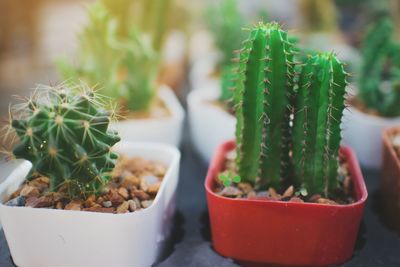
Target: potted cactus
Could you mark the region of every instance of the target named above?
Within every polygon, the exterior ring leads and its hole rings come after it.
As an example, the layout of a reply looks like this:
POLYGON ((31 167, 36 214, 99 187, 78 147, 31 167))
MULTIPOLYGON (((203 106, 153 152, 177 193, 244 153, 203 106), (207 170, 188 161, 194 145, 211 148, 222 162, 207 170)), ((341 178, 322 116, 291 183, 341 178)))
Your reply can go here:
POLYGON ((150 266, 159 256, 171 222, 174 209, 174 197, 178 180, 178 169, 180 154, 176 149, 165 145, 122 142, 114 146, 120 139, 117 132, 109 129, 111 112, 105 110, 102 99, 85 85, 79 85, 71 88, 62 85, 54 87, 40 87, 32 98, 12 109, 10 124, 20 142, 13 148, 12 155, 18 159, 24 159, 12 173, 0 185, 0 218, 14 263, 18 266, 41 266, 46 267, 89 266, 150 266))
POLYGON ((387 218, 385 221, 390 223, 389 226, 397 230, 400 230, 400 182, 400 127, 396 126, 385 130, 383 134, 383 162, 381 186, 383 204, 383 215, 387 218))
POLYGON ((112 128, 118 130, 123 140, 140 141, 155 141, 174 145, 178 145, 180 141, 183 119, 183 110, 174 93, 165 85, 156 84, 160 63, 160 49, 164 34, 164 17, 157 13, 165 14, 164 8, 168 1, 161 0, 156 4, 145 4, 149 1, 140 1, 141 10, 146 9, 146 15, 143 19, 145 25, 133 24, 129 18, 136 17, 130 11, 134 2, 130 0, 114 1, 104 0, 89 6, 88 11, 88 23, 79 36, 79 45, 77 62, 70 64, 65 60, 59 60, 58 65, 62 77, 73 81, 80 79, 92 86, 97 86, 99 93, 113 98, 118 110, 119 120, 111 124, 112 128))
POLYGON ((195 60, 191 69, 189 79, 194 90, 188 94, 188 109, 189 119, 193 144, 203 159, 208 162, 211 158, 218 144, 225 140, 233 138, 235 119, 232 112, 232 107, 230 99, 232 98, 231 86, 232 74, 232 59, 235 50, 239 48, 241 43, 244 39, 244 32, 240 30, 244 25, 244 18, 240 13, 238 9, 236 0, 224 0, 218 5, 211 6, 207 9, 206 16, 206 20, 208 28, 214 40, 216 51, 208 53, 195 60), (217 129, 210 133, 209 129, 217 129))
POLYGON ((380 168, 382 160, 382 143, 381 138, 382 132, 385 128, 400 124, 400 67, 398 58, 400 54, 400 44, 394 41, 393 34, 393 22, 387 17, 383 17, 374 25, 365 37, 362 49, 363 59, 363 65, 360 74, 358 87, 353 98, 349 100, 350 108, 345 112, 344 125, 344 142, 353 148, 356 152, 360 160, 361 165, 370 168, 380 168))
POLYGON ((295 50, 287 33, 276 23, 260 24, 252 29, 240 52, 238 79, 235 85, 234 97, 236 120, 236 142, 228 141, 220 145, 210 165, 205 184, 210 218, 213 248, 220 254, 246 263, 251 262, 283 265, 318 266, 342 263, 351 257, 367 196, 365 184, 356 157, 348 147, 340 147, 340 122, 344 105, 346 77, 342 64, 333 53, 322 53, 310 57, 298 67, 294 60, 295 50), (299 67, 301 68, 298 79, 296 78, 299 67))

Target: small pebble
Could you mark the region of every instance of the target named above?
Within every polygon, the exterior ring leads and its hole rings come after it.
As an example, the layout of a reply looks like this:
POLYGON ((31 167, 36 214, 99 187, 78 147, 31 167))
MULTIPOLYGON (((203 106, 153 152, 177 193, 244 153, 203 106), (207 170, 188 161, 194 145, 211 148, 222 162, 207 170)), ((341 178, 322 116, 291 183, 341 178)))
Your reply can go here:
POLYGON ((125 201, 119 206, 118 207, 116 211, 118 213, 127 213, 129 210, 130 205, 129 204, 127 201, 125 201))
POLYGON ((143 176, 141 181, 140 183, 140 187, 143 191, 147 192, 150 186, 157 184, 159 181, 158 177, 151 175, 145 175, 147 176, 143 176))
POLYGON ((25 206, 26 201, 26 197, 24 196, 19 196, 10 200, 5 203, 6 206, 12 206, 16 207, 21 206, 25 206))
POLYGON ((81 208, 82 205, 81 201, 77 200, 72 200, 71 202, 66 205, 64 209, 67 210, 74 210, 78 211, 82 209, 81 208))
POLYGON ((237 187, 245 194, 247 194, 252 191, 253 191, 253 188, 251 184, 242 182, 240 183, 238 183, 237 187))
POLYGON ((110 201, 105 201, 102 203, 103 207, 108 208, 112 207, 112 202, 110 201))
POLYGON ((136 211, 138 208, 137 203, 133 200, 129 200, 128 202, 129 206, 129 210, 132 212, 136 211))
POLYGON ((141 202, 141 206, 144 208, 148 208, 153 202, 153 200, 146 200, 141 202))
POLYGON ((141 190, 135 190, 131 192, 132 198, 136 197, 140 200, 142 201, 147 200, 151 199, 150 198, 150 195, 149 195, 143 191, 141 190))
POLYGON ((224 187, 223 189, 219 194, 226 197, 238 197, 242 196, 242 191, 237 188, 232 186, 227 186, 229 187, 224 187))
POLYGON ((118 192, 126 201, 129 197, 129 193, 127 189, 123 187, 121 187, 118 189, 118 192))
POLYGON ((283 192, 282 198, 292 197, 291 196, 293 195, 294 191, 294 187, 293 186, 289 186, 291 187, 288 187, 284 193, 283 192))
POLYGON ((28 185, 24 185, 20 193, 20 196, 29 197, 39 197, 40 193, 38 189, 39 188, 37 188, 33 186, 28 185))

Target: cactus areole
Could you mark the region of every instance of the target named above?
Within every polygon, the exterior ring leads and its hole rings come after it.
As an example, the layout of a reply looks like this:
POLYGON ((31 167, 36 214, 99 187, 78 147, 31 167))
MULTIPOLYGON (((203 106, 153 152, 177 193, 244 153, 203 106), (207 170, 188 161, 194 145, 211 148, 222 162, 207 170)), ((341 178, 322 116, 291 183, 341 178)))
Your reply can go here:
POLYGON ((295 185, 306 189, 310 194, 327 194, 338 187, 338 156, 341 137, 340 132, 340 123, 343 111, 346 82, 346 74, 341 63, 333 53, 322 53, 309 57, 302 65, 295 62, 295 49, 286 31, 282 30, 277 23, 264 24, 260 23, 252 29, 240 52, 238 73, 234 95, 237 122, 236 131, 237 169, 241 179, 264 188, 269 186, 280 189, 283 183, 295 185))
POLYGON ((14 113, 11 124, 19 138, 20 142, 13 150, 14 157, 25 159, 33 163, 32 172, 49 177, 52 191, 58 191, 62 186, 72 197, 84 194, 99 193, 102 188, 110 179, 110 173, 113 169, 118 156, 109 149, 120 140, 117 133, 108 129, 111 113, 103 109, 102 100, 92 91, 83 85, 79 85, 74 88, 66 88, 62 86, 52 87, 45 87, 41 86, 30 100, 17 108, 14 113))

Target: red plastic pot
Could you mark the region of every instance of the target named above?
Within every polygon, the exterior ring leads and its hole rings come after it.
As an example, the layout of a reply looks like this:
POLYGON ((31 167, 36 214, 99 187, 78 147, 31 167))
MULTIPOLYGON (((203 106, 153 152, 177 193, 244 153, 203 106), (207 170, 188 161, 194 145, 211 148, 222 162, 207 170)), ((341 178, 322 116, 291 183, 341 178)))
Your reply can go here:
POLYGON ((213 248, 220 254, 247 263, 264 263, 284 265, 311 266, 319 266, 342 263, 351 258, 364 208, 368 194, 359 165, 354 153, 347 147, 342 147, 340 151, 348 162, 355 193, 356 202, 348 205, 332 205, 261 200, 237 199, 228 198, 217 195, 214 190, 218 173, 222 170, 226 153, 232 150, 235 146, 234 141, 230 141, 219 146, 209 168, 205 183, 210 218, 213 248))

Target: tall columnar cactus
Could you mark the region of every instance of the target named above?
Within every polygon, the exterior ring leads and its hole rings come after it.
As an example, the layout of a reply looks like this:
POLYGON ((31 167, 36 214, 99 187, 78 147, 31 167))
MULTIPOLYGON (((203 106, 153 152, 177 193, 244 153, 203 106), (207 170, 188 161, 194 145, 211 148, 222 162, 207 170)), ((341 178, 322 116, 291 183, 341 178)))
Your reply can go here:
POLYGON ((289 152, 291 139, 290 134, 291 130, 289 125, 294 83, 295 69, 293 45, 289 40, 288 34, 276 23, 265 24, 261 23, 252 29, 249 37, 245 42, 240 54, 239 70, 237 86, 235 90, 234 100, 236 107, 237 124, 236 129, 237 151, 237 164, 239 174, 243 179, 254 183, 258 177, 261 184, 267 184, 276 188, 280 187, 282 178, 286 178, 287 172, 290 168, 289 152))
POLYGON ((343 68, 343 64, 339 61, 333 53, 324 53, 309 57, 302 69, 298 84, 298 94, 296 99, 293 130, 293 159, 295 174, 295 182, 297 186, 304 186, 311 194, 322 193, 326 195, 337 188, 338 167, 338 158, 341 136, 340 125, 343 111, 345 107, 344 101, 345 97, 346 79, 346 73, 343 68))
POLYGON ((73 88, 66 88, 62 85, 57 87, 40 87, 35 95, 28 102, 18 106, 18 110, 14 110, 11 124, 20 140, 19 144, 15 146, 13 153, 16 158, 22 158, 30 161, 33 165, 32 171, 50 177, 51 191, 57 191, 62 187, 68 190, 72 197, 80 194, 99 193, 101 189, 110 179, 110 173, 114 167, 117 155, 109 149, 120 139, 117 133, 108 129, 111 113, 103 109, 104 105, 99 97, 84 85, 80 85, 73 88))
POLYGON ((400 63, 398 62, 400 49, 399 44, 394 42, 393 37, 393 24, 389 17, 383 17, 378 21, 366 36, 364 40, 362 49, 363 61, 359 83, 359 95, 360 99, 369 109, 373 109, 385 116, 389 117, 400 116, 400 109, 397 104, 400 102, 400 94, 398 88, 400 81, 400 63), (384 88, 385 86, 390 88, 384 88))

